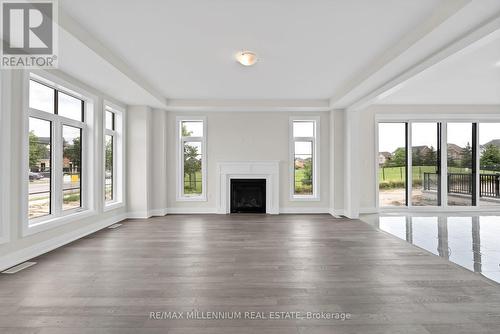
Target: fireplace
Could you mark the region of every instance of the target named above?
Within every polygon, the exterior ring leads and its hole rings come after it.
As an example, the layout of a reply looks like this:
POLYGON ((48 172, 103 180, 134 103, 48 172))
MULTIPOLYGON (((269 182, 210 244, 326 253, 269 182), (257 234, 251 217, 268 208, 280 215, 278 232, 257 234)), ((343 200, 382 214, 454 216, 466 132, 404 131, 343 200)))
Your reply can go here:
POLYGON ((266 213, 266 179, 231 179, 231 204, 230 213, 266 213))

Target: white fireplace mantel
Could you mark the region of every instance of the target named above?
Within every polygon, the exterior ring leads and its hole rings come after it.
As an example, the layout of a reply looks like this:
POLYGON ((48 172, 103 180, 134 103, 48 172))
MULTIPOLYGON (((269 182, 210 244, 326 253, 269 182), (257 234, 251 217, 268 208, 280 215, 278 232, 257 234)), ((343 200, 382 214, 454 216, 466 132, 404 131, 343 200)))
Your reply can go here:
POLYGON ((230 212, 230 193, 231 179, 266 179, 266 213, 271 214, 279 214, 279 161, 271 161, 247 161, 221 162, 217 163, 216 203, 218 214, 226 214, 230 212))

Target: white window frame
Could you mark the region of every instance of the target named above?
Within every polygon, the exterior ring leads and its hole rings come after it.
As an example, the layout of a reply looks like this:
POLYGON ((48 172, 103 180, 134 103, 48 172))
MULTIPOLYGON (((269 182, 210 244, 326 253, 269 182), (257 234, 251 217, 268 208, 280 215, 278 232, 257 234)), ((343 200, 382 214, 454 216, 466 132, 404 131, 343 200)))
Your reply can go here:
POLYGON ((8 111, 11 111, 10 100, 10 72, 0 71, 0 189, 2 190, 0 194, 0 244, 7 243, 10 241, 9 209, 10 197, 9 177, 10 171, 10 157, 8 156, 10 153, 10 116, 8 111))
POLYGON ((29 171, 29 118, 33 117, 52 122, 52 147, 51 151, 52 157, 51 166, 52 170, 51 199, 51 215, 29 219, 29 176, 27 172, 20 173, 22 180, 22 194, 21 198, 22 220, 22 235, 26 236, 80 220, 95 214, 95 208, 93 195, 95 187, 93 170, 94 164, 93 148, 94 144, 94 107, 97 97, 47 71, 41 70, 37 71, 25 71, 23 81, 23 133, 22 140, 23 150, 22 171, 29 171), (62 166, 62 143, 62 125, 72 126, 82 129, 82 140, 81 145, 82 155, 81 178, 84 182, 80 184, 81 190, 81 207, 68 210, 62 210, 63 195, 62 188, 62 169, 60 174, 58 169, 62 166), (46 85, 84 101, 84 122, 77 121, 61 116, 30 108, 29 103, 29 83, 31 78, 46 85))
MULTIPOLYGON (((374 147, 375 165, 374 163, 375 183, 374 187, 375 193, 375 205, 378 212, 399 212, 404 211, 420 213, 421 212, 455 212, 498 211, 500 205, 495 205, 481 206, 479 192, 479 187, 476 187, 476 192, 477 204, 469 206, 452 206, 448 205, 447 182, 447 129, 448 123, 478 123, 478 128, 476 134, 476 151, 480 153, 479 146, 480 123, 500 123, 500 116, 492 114, 416 114, 377 114, 375 117, 375 130, 374 147), (412 187, 411 176, 412 178, 413 168, 411 159, 412 155, 412 142, 411 129, 413 123, 421 123, 423 122, 438 122, 442 124, 441 139, 441 189, 443 189, 441 196, 441 206, 414 206, 411 201, 412 187), (408 149, 408 158, 406 171, 408 183, 407 188, 407 194, 408 202, 406 206, 391 207, 389 206, 381 206, 379 202, 379 166, 378 162, 379 144, 379 123, 408 123, 408 131, 407 135, 408 149)), ((479 154, 476 163, 476 169, 480 171, 480 157, 479 154)), ((478 171, 475 182, 479 185, 480 173, 478 171)))
POLYGON ((292 201, 320 201, 320 116, 302 116, 304 117, 294 116, 289 118, 289 185, 290 183, 289 192, 289 199, 292 201), (313 144, 313 178, 312 182, 313 188, 313 195, 295 195, 295 164, 294 160, 295 156, 295 141, 311 141, 313 144), (310 122, 314 122, 314 137, 294 137, 293 130, 293 123, 301 121, 310 122))
POLYGON ((178 116, 176 119, 176 136, 177 152, 176 156, 177 160, 176 187, 176 201, 207 201, 207 146, 207 118, 204 116, 178 116), (185 195, 184 192, 184 142, 201 142, 202 148, 202 194, 193 196, 185 195), (182 137, 181 123, 185 121, 199 121, 203 122, 203 137, 182 137))
POLYGON ((102 117, 103 131, 102 149, 103 167, 102 179, 103 191, 103 210, 104 212, 126 206, 124 193, 125 185, 125 167, 124 134, 125 130, 124 126, 125 122, 125 108, 113 103, 109 101, 104 101, 102 117), (107 134, 113 136, 113 201, 105 201, 105 181, 106 183, 105 172, 106 147, 105 140, 107 134), (106 114, 107 110, 111 112, 115 115, 114 130, 110 130, 106 128, 106 114))

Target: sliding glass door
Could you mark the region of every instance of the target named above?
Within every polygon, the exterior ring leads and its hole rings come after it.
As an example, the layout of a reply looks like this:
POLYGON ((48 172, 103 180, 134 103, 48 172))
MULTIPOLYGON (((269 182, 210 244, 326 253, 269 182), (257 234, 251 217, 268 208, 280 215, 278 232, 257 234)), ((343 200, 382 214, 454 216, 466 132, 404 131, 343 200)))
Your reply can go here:
POLYGON ((377 157, 378 175, 378 203, 380 207, 395 207, 400 206, 421 207, 425 206, 440 207, 500 206, 500 122, 432 121, 410 121, 383 121, 378 123, 378 153, 377 157))
POLYGON ((378 156, 379 176, 378 174, 379 183, 378 187, 379 191, 379 204, 381 207, 388 206, 407 206, 407 164, 408 160, 407 151, 407 141, 408 127, 407 123, 378 123, 378 130, 379 135, 378 146, 379 152, 378 156))
POLYGON ((500 123, 479 123, 479 146, 480 150, 479 154, 480 164, 480 171, 479 204, 482 206, 500 205, 500 123))
POLYGON ((476 205, 476 178, 477 174, 476 163, 476 139, 477 123, 447 123, 447 180, 448 206, 471 206, 476 205))
POLYGON ((441 140, 441 123, 431 122, 423 123, 411 123, 411 130, 412 186, 411 202, 413 206, 437 206, 441 205, 441 164, 440 160, 441 150, 440 144, 441 140))

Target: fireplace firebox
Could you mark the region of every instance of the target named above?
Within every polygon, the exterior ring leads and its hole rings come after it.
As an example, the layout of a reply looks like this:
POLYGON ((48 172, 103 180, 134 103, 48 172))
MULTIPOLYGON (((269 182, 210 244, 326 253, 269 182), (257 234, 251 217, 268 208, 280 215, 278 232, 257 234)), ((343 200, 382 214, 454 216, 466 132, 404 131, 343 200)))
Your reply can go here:
POLYGON ((266 179, 231 179, 231 204, 230 213, 266 213, 266 179))

